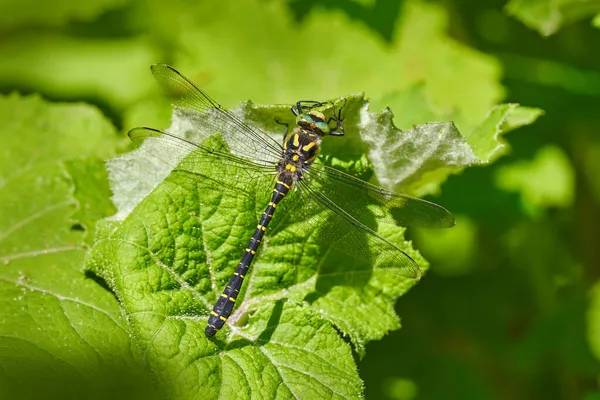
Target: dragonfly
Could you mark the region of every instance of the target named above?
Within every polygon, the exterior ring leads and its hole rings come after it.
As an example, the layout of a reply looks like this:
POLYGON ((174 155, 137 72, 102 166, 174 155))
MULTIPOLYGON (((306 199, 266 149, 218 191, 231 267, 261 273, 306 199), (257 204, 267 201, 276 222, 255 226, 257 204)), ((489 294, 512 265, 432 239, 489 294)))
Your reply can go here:
POLYGON ((245 278, 279 204, 290 203, 286 210, 287 220, 304 220, 306 229, 325 227, 326 235, 332 246, 359 260, 377 261, 378 268, 383 268, 405 277, 420 280, 421 272, 415 260, 397 245, 377 232, 377 221, 408 227, 446 228, 454 225, 454 218, 448 210, 432 202, 386 190, 319 161, 319 157, 323 137, 343 137, 345 133, 342 114, 345 103, 336 111, 334 102, 298 101, 289 109, 296 119, 293 127, 285 126, 281 142, 261 129, 247 123, 237 114, 224 108, 178 71, 166 64, 151 65, 151 70, 160 87, 171 101, 177 114, 192 127, 197 135, 197 140, 190 140, 182 134, 145 127, 133 128, 128 134, 131 140, 140 145, 146 141, 154 142, 152 146, 142 147, 161 160, 180 170, 195 171, 199 162, 212 166, 222 164, 224 168, 212 168, 216 175, 223 170, 223 176, 208 177, 218 182, 215 191, 235 187, 239 177, 227 176, 228 167, 233 166, 247 172, 248 180, 260 176, 272 177, 271 191, 265 194, 264 210, 234 272, 210 313, 205 331, 207 337, 214 336, 224 325, 232 313, 245 278), (218 148, 206 142, 218 132, 230 148, 218 148), (381 211, 375 219, 369 211, 372 204, 381 211), (331 117, 324 116, 327 108, 333 108, 331 117), (183 156, 191 152, 195 153, 193 158, 183 156))

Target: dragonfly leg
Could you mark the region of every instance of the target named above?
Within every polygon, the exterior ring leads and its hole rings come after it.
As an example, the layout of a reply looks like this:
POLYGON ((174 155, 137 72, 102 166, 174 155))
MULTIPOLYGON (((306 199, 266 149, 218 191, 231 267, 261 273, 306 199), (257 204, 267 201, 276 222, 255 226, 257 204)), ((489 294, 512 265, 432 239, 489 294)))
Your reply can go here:
POLYGON ((285 126, 285 130, 283 136, 283 143, 285 144, 286 139, 289 129, 289 124, 280 121, 276 118, 275 117, 275 122, 278 124, 285 126))
POLYGON ((332 120, 336 122, 336 126, 332 128, 331 129, 330 135, 335 136, 342 136, 345 134, 343 126, 341 123, 344 119, 341 115, 342 111, 345 107, 347 103, 347 99, 344 99, 344 103, 340 108, 336 114, 334 110, 334 112, 332 116, 327 120, 327 124, 329 124, 332 120))
POLYGON ((303 113, 305 109, 310 110, 316 107, 318 107, 322 106, 328 102, 322 102, 310 100, 301 100, 296 103, 296 105, 291 108, 292 112, 297 116, 301 113, 303 113))

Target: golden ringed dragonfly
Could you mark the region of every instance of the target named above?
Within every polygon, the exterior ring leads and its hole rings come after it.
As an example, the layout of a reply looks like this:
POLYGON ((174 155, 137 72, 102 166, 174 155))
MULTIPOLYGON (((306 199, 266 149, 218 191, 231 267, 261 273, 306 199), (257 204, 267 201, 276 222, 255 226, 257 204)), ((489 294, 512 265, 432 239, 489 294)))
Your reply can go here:
POLYGON ((248 179, 267 176, 272 180, 271 191, 265 195, 264 210, 235 271, 210 313, 205 333, 209 337, 215 335, 231 315, 243 283, 263 238, 279 204, 290 204, 278 214, 285 214, 286 221, 303 221, 305 229, 325 229, 328 245, 354 258, 376 264, 377 268, 383 268, 409 278, 419 279, 422 273, 416 262, 396 244, 377 233, 378 223, 435 228, 452 227, 455 219, 445 208, 427 201, 389 191, 317 161, 322 139, 326 136, 341 136, 345 135, 342 113, 345 103, 336 111, 332 102, 300 101, 290 108, 296 119, 291 130, 287 124, 281 142, 260 129, 247 124, 241 117, 225 109, 187 78, 165 63, 151 66, 151 71, 161 87, 172 102, 176 113, 193 128, 200 140, 192 141, 180 134, 143 127, 131 129, 128 136, 135 142, 153 141, 155 145, 143 147, 148 151, 171 166, 194 173, 200 162, 214 166, 215 176, 209 177, 216 182, 215 191, 234 188, 241 178, 217 174, 234 166, 246 172, 248 179), (226 151, 206 144, 206 140, 216 133, 220 134, 230 148, 226 151), (333 108, 332 116, 328 118, 323 114, 327 105, 333 108), (192 152, 196 153, 192 161, 184 155, 192 152), (376 219, 371 207, 376 207, 376 219))

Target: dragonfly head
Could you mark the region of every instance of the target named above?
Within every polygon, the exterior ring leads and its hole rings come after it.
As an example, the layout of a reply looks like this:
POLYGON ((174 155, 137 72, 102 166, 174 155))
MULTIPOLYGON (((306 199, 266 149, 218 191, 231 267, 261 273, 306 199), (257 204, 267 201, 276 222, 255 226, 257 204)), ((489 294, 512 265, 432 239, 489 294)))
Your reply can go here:
POLYGON ((329 134, 331 130, 326 121, 326 119, 323 113, 317 110, 310 110, 303 113, 299 113, 296 118, 296 124, 302 128, 309 130, 314 132, 320 136, 325 136, 329 134))

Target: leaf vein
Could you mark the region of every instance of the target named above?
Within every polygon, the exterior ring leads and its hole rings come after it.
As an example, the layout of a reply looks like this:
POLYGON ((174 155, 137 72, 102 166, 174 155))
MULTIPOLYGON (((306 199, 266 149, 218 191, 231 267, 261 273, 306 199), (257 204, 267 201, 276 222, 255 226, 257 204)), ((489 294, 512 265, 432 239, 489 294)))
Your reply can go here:
POLYGON ((70 202, 67 201, 59 203, 46 207, 46 208, 28 216, 7 229, 5 232, 0 233, 0 242, 6 238, 10 235, 17 230, 38 219, 42 217, 50 212, 60 208, 73 205, 74 204, 70 202))
POLYGON ((126 329, 106 311, 93 304, 83 301, 77 298, 73 298, 69 297, 38 287, 29 284, 24 282, 19 281, 15 281, 5 276, 0 275, 0 279, 6 282, 11 283, 17 286, 21 286, 33 291, 35 291, 46 294, 56 297, 59 301, 70 301, 93 309, 103 314, 104 314, 126 333, 128 333, 127 329, 126 329))

